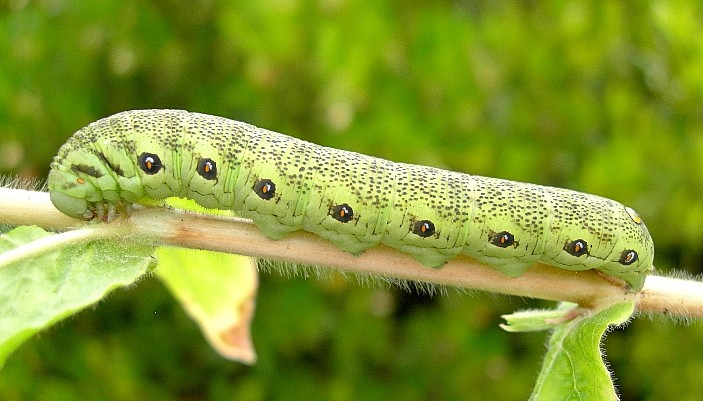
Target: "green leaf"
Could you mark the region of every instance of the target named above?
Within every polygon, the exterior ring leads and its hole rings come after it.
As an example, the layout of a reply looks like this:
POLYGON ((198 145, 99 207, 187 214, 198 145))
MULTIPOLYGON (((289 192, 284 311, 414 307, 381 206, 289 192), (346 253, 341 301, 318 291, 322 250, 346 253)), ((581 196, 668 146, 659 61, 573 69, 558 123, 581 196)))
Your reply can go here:
MULTIPOLYGON (((0 367, 4 364, 9 354, 35 333, 97 302, 113 289, 132 284, 150 269, 154 260, 151 254, 154 248, 120 243, 113 240, 101 240, 73 246, 59 247, 54 251, 33 254, 28 251, 27 256, 0 269, 0 367)), ((2 261, 3 253, 27 244, 37 240, 55 235, 37 227, 22 226, 0 236, 0 261, 2 261)))
MULTIPOLYGON (((566 323, 557 324, 549 341, 548 350, 543 362, 543 366, 530 399, 534 401, 595 400, 614 400, 618 399, 609 373, 602 358, 600 344, 608 326, 622 324, 629 318, 634 309, 634 301, 628 300, 613 304, 593 314, 574 314, 576 306, 572 304, 560 304, 561 321, 566 323)), ((522 326, 520 331, 531 331, 529 327, 536 328, 540 325, 544 328, 559 321, 559 313, 555 314, 538 311, 531 317, 528 312, 523 312, 523 316, 507 317, 522 326), (544 319, 539 323, 540 312, 544 319)))
POLYGON ((212 347, 224 357, 250 364, 254 363, 256 358, 251 340, 250 326, 254 311, 255 300, 258 284, 256 265, 253 258, 209 251, 161 247, 156 252, 160 263, 155 273, 161 279, 190 315, 198 324, 212 347))

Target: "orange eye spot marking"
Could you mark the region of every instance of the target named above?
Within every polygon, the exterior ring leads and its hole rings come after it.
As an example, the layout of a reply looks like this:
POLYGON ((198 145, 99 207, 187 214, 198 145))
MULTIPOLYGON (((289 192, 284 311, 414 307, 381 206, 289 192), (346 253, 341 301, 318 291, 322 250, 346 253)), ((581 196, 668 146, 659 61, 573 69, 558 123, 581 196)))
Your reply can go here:
POLYGON ((412 225, 410 229, 411 232, 423 238, 431 237, 435 232, 435 225, 429 220, 422 220, 418 221, 412 222, 412 225))
POLYGON ((84 179, 79 177, 79 178, 76 179, 76 182, 79 184, 84 184, 85 182, 85 180, 84 179))
MULTIPOLYGON (((276 193, 276 186, 271 180, 267 179, 258 179, 252 188, 254 191, 261 199, 268 200, 272 199, 276 193)), ((212 164, 213 174, 216 170, 216 166, 212 164)))
POLYGON ((513 245, 516 247, 518 246, 518 242, 516 241, 514 235, 507 231, 502 231, 497 233, 491 233, 488 238, 489 243, 493 245, 497 246, 501 248, 506 248, 509 246, 513 245))
POLYGON ((574 249, 576 253, 580 252, 583 249, 581 243, 577 243, 576 245, 575 243, 574 249))
POLYGON ((639 258, 637 252, 634 250, 626 250, 628 249, 624 250, 618 262, 621 264, 626 265, 630 265, 638 261, 639 258))
POLYGON ((339 205, 330 205, 330 216, 336 220, 342 223, 346 223, 352 220, 354 215, 353 210, 348 204, 344 203, 339 205))

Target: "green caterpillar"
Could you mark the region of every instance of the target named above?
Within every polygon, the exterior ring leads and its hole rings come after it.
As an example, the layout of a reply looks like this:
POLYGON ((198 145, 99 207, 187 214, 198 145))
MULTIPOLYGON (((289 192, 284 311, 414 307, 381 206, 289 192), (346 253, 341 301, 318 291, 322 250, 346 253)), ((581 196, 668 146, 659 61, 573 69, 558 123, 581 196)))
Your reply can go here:
POLYGON ((422 166, 398 163, 351 152, 327 148, 247 124, 219 117, 177 110, 139 110, 119 113, 97 121, 80 130, 61 147, 52 164, 48 182, 52 202, 61 212, 77 218, 110 220, 115 211, 129 210, 130 205, 148 199, 162 199, 175 196, 193 199, 206 208, 237 210, 252 220, 267 237, 278 240, 294 230, 307 230, 333 242, 339 249, 357 255, 380 242, 411 255, 424 265, 437 268, 461 252, 516 277, 537 261, 568 270, 595 270, 627 282, 633 290, 641 289, 652 264, 654 250, 651 237, 637 213, 615 201, 569 190, 471 175, 422 166))

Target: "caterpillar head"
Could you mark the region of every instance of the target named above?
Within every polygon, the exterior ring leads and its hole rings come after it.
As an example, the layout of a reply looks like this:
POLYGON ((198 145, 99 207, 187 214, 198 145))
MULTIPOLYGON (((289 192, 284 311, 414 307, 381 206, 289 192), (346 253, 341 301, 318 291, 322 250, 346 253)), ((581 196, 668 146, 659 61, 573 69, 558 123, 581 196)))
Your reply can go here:
MULTIPOLYGON (((48 184, 51 201, 58 210, 71 217, 88 220, 96 218, 105 219, 109 213, 109 221, 114 213, 115 207, 122 204, 116 190, 111 191, 107 188, 101 188, 98 181, 103 177, 110 174, 106 171, 101 171, 101 164, 96 165, 63 163, 59 160, 55 160, 49 173, 48 184)), ((73 154, 74 159, 81 154, 73 154)), ((114 181, 109 178, 102 181, 114 181)))
POLYGON ((58 210, 71 217, 88 220, 97 218, 111 220, 115 212, 126 208, 142 196, 116 180, 115 164, 106 163, 107 159, 103 151, 95 143, 90 141, 83 130, 75 137, 70 138, 66 144, 62 146, 51 165, 48 181, 48 185, 51 201, 58 210))
POLYGON ((75 174, 57 169, 52 169, 49 174, 48 184, 50 192, 50 198, 55 207, 60 211, 68 216, 76 218, 91 219, 93 216, 87 197, 88 193, 93 191, 92 185, 88 183, 82 178, 75 174))

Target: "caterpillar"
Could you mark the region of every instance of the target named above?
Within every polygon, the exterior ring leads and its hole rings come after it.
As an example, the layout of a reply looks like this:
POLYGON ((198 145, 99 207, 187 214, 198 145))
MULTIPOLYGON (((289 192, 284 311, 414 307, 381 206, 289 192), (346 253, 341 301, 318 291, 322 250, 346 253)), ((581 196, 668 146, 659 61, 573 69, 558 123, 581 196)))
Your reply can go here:
POLYGON ((310 231, 332 242, 338 249, 357 255, 381 243, 411 255, 424 266, 438 268, 458 254, 465 254, 516 278, 537 261, 565 269, 577 271, 593 269, 607 276, 625 281, 633 290, 640 290, 651 267, 654 253, 653 242, 639 215, 632 209, 605 198, 564 189, 465 174, 430 167, 398 163, 361 154, 324 147, 254 126, 220 117, 178 110, 138 110, 122 112, 99 120, 76 132, 60 149, 52 164, 47 184, 54 207, 71 217, 109 220, 114 213, 128 211, 131 204, 173 197, 189 198, 207 208, 236 210, 252 220, 265 236, 277 240, 296 230, 310 231))

